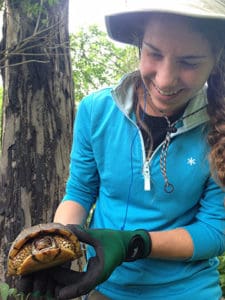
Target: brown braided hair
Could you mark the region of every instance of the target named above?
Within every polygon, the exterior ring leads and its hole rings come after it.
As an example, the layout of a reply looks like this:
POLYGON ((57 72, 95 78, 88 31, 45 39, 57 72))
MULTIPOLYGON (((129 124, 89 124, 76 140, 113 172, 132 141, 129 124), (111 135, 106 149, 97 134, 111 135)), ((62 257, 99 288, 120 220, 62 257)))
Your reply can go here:
POLYGON ((222 186, 225 186, 225 47, 221 54, 220 60, 215 67, 214 71, 210 76, 208 80, 208 88, 207 92, 208 102, 208 113, 210 117, 210 123, 211 127, 210 131, 208 135, 208 141, 211 147, 209 157, 213 174, 216 179, 218 179, 222 186))

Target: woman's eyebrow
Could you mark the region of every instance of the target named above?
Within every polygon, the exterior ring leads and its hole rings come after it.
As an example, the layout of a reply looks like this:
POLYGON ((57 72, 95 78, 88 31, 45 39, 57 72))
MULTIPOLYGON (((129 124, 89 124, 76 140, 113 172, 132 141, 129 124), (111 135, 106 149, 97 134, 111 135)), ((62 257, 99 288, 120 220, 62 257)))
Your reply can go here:
POLYGON ((158 48, 147 42, 143 41, 144 44, 148 47, 157 52, 161 52, 158 48))
POLYGON ((188 60, 203 59, 207 58, 207 56, 205 55, 188 55, 184 56, 179 56, 178 59, 188 60))
MULTIPOLYGON (((205 55, 185 55, 183 56, 179 56, 176 58, 180 59, 184 59, 185 61, 185 59, 189 60, 198 59, 203 59, 208 57, 205 55)), ((149 43, 145 41, 143 41, 143 45, 144 44, 149 48, 152 50, 156 51, 157 52, 161 53, 161 50, 156 47, 150 43, 149 43)))

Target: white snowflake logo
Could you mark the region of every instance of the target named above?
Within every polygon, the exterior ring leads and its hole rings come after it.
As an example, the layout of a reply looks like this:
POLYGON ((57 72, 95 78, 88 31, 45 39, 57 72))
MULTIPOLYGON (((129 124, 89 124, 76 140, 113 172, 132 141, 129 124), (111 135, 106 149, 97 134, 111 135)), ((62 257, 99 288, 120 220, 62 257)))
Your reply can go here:
POLYGON ((189 159, 188 157, 187 164, 191 166, 192 166, 196 164, 196 159, 195 159, 191 157, 189 159))

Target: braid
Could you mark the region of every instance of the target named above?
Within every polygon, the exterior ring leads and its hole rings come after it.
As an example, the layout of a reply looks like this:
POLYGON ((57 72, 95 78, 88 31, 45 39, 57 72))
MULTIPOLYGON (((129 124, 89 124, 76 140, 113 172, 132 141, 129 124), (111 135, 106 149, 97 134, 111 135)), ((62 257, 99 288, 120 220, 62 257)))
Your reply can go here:
POLYGON ((211 150, 209 156, 212 172, 217 180, 225 187, 225 48, 224 48, 220 57, 220 59, 214 71, 210 76, 208 82, 208 88, 207 92, 208 102, 208 113, 210 117, 210 131, 208 134, 208 140, 211 150))

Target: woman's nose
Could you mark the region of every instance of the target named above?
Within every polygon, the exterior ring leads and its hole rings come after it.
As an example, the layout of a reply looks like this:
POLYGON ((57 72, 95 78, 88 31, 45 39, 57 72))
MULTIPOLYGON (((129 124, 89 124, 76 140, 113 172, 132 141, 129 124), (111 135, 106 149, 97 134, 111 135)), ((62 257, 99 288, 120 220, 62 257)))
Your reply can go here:
POLYGON ((177 66, 175 62, 171 61, 165 61, 162 61, 158 67, 155 78, 155 83, 162 91, 169 92, 173 91, 174 88, 176 88, 179 80, 179 71, 177 66))

